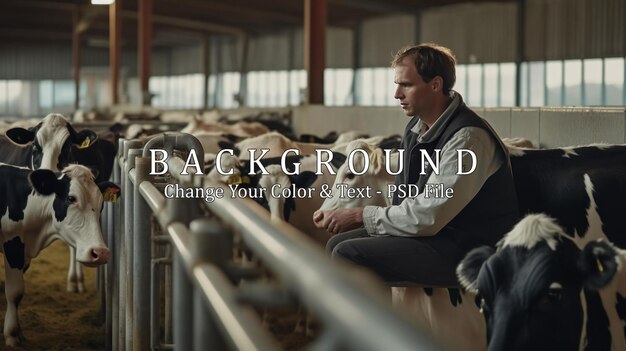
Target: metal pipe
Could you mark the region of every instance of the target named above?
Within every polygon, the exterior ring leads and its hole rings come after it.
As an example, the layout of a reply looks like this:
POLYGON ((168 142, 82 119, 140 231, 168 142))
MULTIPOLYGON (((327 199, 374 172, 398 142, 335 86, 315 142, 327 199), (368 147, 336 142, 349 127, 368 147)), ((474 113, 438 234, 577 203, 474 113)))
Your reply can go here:
POLYGON ((136 351, 150 350, 150 306, 146 303, 150 298, 150 291, 144 287, 150 286, 150 265, 151 229, 150 220, 151 212, 146 202, 139 192, 139 188, 143 181, 147 180, 149 171, 150 163, 148 158, 138 157, 135 160, 135 176, 133 196, 134 200, 133 223, 133 296, 133 350, 136 351))
MULTIPOLYGON (((190 315, 193 316, 192 291, 192 285, 188 275, 182 253, 178 251, 174 252, 173 272, 173 314, 174 328, 173 333, 175 350, 184 351, 192 350, 192 341, 193 335, 190 315)), ((186 242, 188 240, 180 239, 186 242)))
POLYGON ((174 149, 188 151, 195 150, 199 163, 201 169, 204 169, 204 150, 200 141, 191 134, 176 132, 166 132, 161 136, 155 137, 149 140, 144 147, 143 156, 148 158, 150 155, 150 149, 156 149, 154 148, 164 147, 171 156, 174 149))
MULTIPOLYGON (((120 264, 123 264, 123 270, 120 270, 120 279, 122 282, 120 285, 120 295, 124 297, 124 306, 121 306, 120 311, 125 327, 123 334, 121 334, 121 339, 125 341, 125 349, 129 351, 133 349, 133 331, 132 327, 133 323, 133 278, 134 264, 133 245, 134 229, 132 224, 134 213, 134 205, 135 197, 130 195, 134 194, 134 187, 132 182, 128 181, 125 183, 126 203, 124 215, 126 224, 122 235, 123 249, 120 264)), ((134 140, 129 140, 124 143, 125 155, 126 155, 125 170, 128 173, 135 168, 135 158, 142 155, 141 142, 134 140)))
POLYGON ((159 335, 160 329, 160 314, 158 313, 160 304, 160 290, 158 286, 159 279, 160 273, 160 264, 157 259, 153 259, 151 265, 151 284, 150 288, 151 294, 150 293, 151 315, 151 350, 158 349, 161 343, 159 335))
POLYGON ((193 274, 201 292, 196 293, 196 306, 193 311, 201 311, 197 321, 204 323, 203 335, 194 335, 196 350, 202 350, 202 345, 209 349, 221 350, 226 348, 223 341, 228 342, 234 349, 245 350, 276 350, 277 346, 270 335, 262 327, 262 322, 250 307, 246 307, 238 301, 232 284, 222 271, 229 261, 232 251, 232 235, 216 220, 204 218, 195 220, 190 224, 191 236, 191 267, 206 263, 201 269, 193 268, 193 274), (199 305, 203 305, 201 296, 205 298, 212 316, 202 315, 206 311, 199 305), (220 329, 225 330, 225 340, 220 334, 220 329))
MULTIPOLYGON (((302 301, 322 319, 329 328, 337 329, 343 337, 360 350, 372 350, 391 349, 395 350, 414 349, 434 350, 438 348, 417 327, 405 314, 400 319, 392 310, 382 284, 346 265, 331 263, 312 241, 287 224, 271 223, 260 206, 254 205, 249 201, 224 197, 206 205, 209 209, 241 234, 246 243, 277 276, 289 286, 293 288, 302 301), (319 294, 319 289, 323 285, 333 289, 325 289, 324 294, 319 294), (354 321, 359 321, 359 328, 354 328, 354 321)), ((208 186, 217 184, 208 181, 208 186)))

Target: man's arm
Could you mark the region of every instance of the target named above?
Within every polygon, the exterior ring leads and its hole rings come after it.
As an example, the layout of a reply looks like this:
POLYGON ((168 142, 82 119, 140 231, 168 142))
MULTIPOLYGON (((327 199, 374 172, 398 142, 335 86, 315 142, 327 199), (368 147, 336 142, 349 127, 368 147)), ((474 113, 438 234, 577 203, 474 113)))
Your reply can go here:
MULTIPOLYGON (((453 196, 449 198, 445 197, 426 197, 424 191, 414 198, 406 198, 399 205, 386 207, 366 206, 363 211, 363 223, 368 233, 373 236, 383 235, 404 236, 430 236, 436 234, 459 213, 474 197, 485 183, 486 179, 496 172, 504 160, 502 155, 496 155, 496 145, 485 130, 475 127, 467 127, 459 130, 444 146, 441 151, 440 170, 438 175, 433 172, 428 180, 427 184, 443 184, 444 189, 453 189, 453 196), (476 154, 476 168, 472 173, 465 175, 457 175, 458 160, 457 155, 457 149, 470 149, 476 154)), ((462 160, 463 169, 471 168, 471 158, 469 154, 465 154, 462 160)))

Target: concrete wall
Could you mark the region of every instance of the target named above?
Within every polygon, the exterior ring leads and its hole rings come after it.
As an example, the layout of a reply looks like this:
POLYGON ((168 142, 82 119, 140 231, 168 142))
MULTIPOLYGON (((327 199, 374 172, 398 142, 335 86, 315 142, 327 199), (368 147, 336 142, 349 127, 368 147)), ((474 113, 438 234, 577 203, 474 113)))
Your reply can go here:
MULTIPOLYGON (((614 108, 478 108, 474 110, 489 122, 501 137, 524 137, 545 148, 596 143, 608 143, 621 144, 626 143, 626 107, 614 108)), ((401 134, 408 119, 398 107, 329 107, 312 105, 294 108, 293 125, 296 133, 311 133, 324 135, 330 131, 358 130, 375 135, 401 134)))

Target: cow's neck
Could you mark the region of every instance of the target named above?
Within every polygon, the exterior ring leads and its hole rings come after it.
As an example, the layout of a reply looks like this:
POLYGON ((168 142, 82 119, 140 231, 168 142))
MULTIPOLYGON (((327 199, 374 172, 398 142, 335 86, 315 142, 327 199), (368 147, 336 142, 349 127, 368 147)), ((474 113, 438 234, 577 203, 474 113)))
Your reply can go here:
POLYGON ((23 239, 26 245, 26 250, 30 253, 30 257, 36 257, 40 251, 49 245, 55 240, 60 238, 54 224, 56 221, 54 214, 53 206, 54 196, 43 196, 31 195, 26 209, 28 221, 23 223, 23 239))

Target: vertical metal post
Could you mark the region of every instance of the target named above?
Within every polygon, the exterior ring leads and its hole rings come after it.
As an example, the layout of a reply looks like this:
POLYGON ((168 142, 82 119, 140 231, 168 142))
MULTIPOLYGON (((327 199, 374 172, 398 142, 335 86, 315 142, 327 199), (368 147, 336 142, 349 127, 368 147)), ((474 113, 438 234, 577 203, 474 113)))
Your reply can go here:
MULTIPOLYGON (((114 331, 113 320, 117 325, 118 315, 116 315, 114 320, 113 310, 117 310, 117 306, 113 306, 114 277, 116 276, 116 271, 114 266, 114 262, 110 262, 105 269, 105 305, 106 309, 105 318, 105 349, 108 351, 117 350, 117 343, 113 344, 117 337, 113 338, 113 329, 114 331)), ((125 191, 124 184, 127 179, 128 175, 120 169, 125 165, 120 165, 119 156, 123 155, 123 145, 124 139, 118 140, 118 153, 114 160, 114 166, 113 170, 114 182, 119 185, 125 191)), ((133 196, 129 193, 123 193, 119 206, 116 224, 116 232, 120 233, 123 224, 126 218, 121 217, 127 198, 133 196)), ((114 236, 108 236, 107 241, 108 247, 114 248, 114 236)))
MULTIPOLYGON (((215 265, 219 267, 224 267, 232 254, 232 237, 218 221, 204 218, 191 221, 190 228, 192 234, 191 243, 193 261, 199 263, 207 262, 215 265)), ((194 292, 194 351, 213 350, 221 350, 228 349, 218 327, 213 318, 209 313, 204 299, 201 292, 196 289, 194 292)))
MULTIPOLYGON (((124 270, 120 270, 120 286, 122 299, 124 306, 120 308, 120 319, 125 326, 125 329, 120 329, 120 338, 125 341, 125 349, 129 351, 133 349, 133 332, 132 328, 133 320, 133 273, 134 269, 133 262, 133 223, 130 222, 133 220, 134 203, 135 199, 134 196, 127 196, 127 200, 124 214, 127 219, 127 223, 122 233, 121 239, 123 247, 123 257, 121 262, 124 266, 124 270)), ((131 140, 124 143, 126 157, 125 172, 129 173, 131 169, 135 168, 135 157, 141 156, 142 152, 141 148, 142 143, 136 140, 131 140)), ((130 195, 134 193, 134 188, 132 182, 128 181, 125 185, 125 192, 130 195)))
POLYGON ((192 327, 193 303, 192 284, 186 270, 185 265, 179 252, 176 249, 174 253, 173 270, 173 294, 174 298, 173 305, 173 316, 174 322, 173 326, 174 348, 179 351, 187 351, 192 350, 192 340, 193 334, 192 327))
POLYGON ((151 313, 151 349, 155 350, 159 349, 161 343, 160 338, 160 291, 159 284, 161 267, 161 263, 154 259, 151 262, 151 297, 150 295, 151 313))
POLYGON ((133 223, 133 319, 133 350, 138 351, 149 350, 150 346, 150 307, 148 303, 150 296, 150 290, 145 288, 150 286, 151 220, 150 222, 151 211, 149 207, 138 190, 142 182, 148 179, 149 175, 150 159, 146 157, 136 157, 135 162, 136 176, 133 195, 134 200, 133 223))

